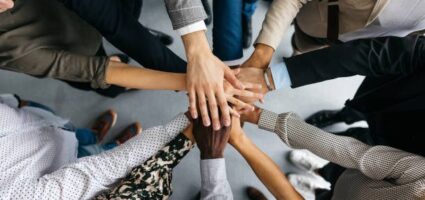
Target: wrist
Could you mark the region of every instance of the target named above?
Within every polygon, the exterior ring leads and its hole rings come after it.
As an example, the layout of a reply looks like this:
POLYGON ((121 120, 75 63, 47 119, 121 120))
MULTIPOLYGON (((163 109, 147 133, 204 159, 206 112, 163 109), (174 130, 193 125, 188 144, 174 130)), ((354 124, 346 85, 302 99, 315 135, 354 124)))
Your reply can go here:
POLYGON ((267 45, 259 43, 255 47, 255 49, 252 55, 258 63, 257 67, 258 66, 261 66, 261 68, 267 68, 273 56, 274 50, 273 48, 267 45))
POLYGON ((201 151, 201 160, 214 159, 224 158, 224 154, 223 152, 211 151, 201 151))
POLYGON ((197 32, 190 33, 183 36, 182 37, 182 38, 185 48, 186 55, 188 60, 193 57, 200 54, 207 53, 209 54, 212 53, 207 39, 204 31, 195 31, 197 32))
POLYGON ((243 151, 243 149, 249 147, 251 142, 249 138, 244 134, 243 135, 243 136, 236 138, 238 139, 233 140, 229 140, 229 143, 239 152, 243 151))

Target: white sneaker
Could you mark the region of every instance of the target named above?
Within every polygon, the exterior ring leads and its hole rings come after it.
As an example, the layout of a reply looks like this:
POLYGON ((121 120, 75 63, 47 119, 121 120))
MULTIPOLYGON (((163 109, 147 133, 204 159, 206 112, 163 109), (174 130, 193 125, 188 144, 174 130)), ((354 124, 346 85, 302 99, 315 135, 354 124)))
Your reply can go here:
POLYGON ((307 150, 303 149, 301 150, 294 150, 290 151, 288 155, 288 159, 291 163, 300 168, 309 171, 313 171, 313 170, 322 168, 327 164, 330 162, 319 157, 307 150))
POLYGON ((315 190, 318 189, 330 190, 331 188, 331 184, 324 179, 322 177, 312 173, 309 173, 305 174, 291 174, 287 176, 288 180, 301 196, 306 200, 314 200, 315 198, 315 190))

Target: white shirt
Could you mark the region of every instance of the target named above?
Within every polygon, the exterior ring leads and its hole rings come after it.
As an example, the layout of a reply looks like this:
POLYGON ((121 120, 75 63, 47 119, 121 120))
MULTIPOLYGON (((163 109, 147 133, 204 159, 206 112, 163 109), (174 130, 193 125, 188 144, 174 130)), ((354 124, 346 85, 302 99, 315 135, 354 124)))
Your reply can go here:
POLYGON ((141 164, 170 141, 190 123, 182 113, 167 125, 151 128, 116 148, 98 155, 77 159, 76 155, 77 145, 75 134, 64 130, 40 116, 23 109, 12 107, 0 101, 0 199, 62 199, 71 200, 90 199, 101 191, 106 189, 123 177, 134 167, 141 164))

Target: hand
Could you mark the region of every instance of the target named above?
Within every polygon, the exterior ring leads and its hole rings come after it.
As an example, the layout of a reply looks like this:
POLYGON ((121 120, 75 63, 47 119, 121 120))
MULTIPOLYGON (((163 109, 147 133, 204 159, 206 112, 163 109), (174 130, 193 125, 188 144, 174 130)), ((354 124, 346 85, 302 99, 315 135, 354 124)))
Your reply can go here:
MULTIPOLYGON (((224 83, 224 90, 226 94, 227 101, 232 104, 233 107, 241 113, 245 112, 249 112, 254 110, 254 106, 249 103, 240 100, 239 98, 245 98, 249 99, 253 102, 257 101, 258 100, 262 100, 264 95, 258 92, 259 93, 253 92, 255 91, 259 91, 261 90, 263 86, 261 84, 257 84, 248 82, 242 82, 242 85, 243 83, 245 89, 243 90, 238 89, 234 88, 231 84, 226 81, 224 83), (237 98, 235 97, 233 96, 237 96, 237 98)), ((233 70, 236 75, 242 70, 238 69, 240 68, 233 70)), ((240 117, 239 114, 236 114, 237 117, 240 117)))
POLYGON ((241 115, 240 120, 243 122, 249 122, 253 124, 258 124, 262 111, 262 109, 256 106, 252 112, 246 112, 241 115))
POLYGON ((238 89, 243 89, 243 86, 236 77, 230 68, 213 55, 210 48, 204 32, 196 32, 185 35, 182 37, 185 45, 188 63, 187 70, 187 90, 189 94, 190 111, 193 118, 198 118, 197 105, 199 105, 204 125, 209 126, 211 125, 211 121, 207 111, 207 99, 208 101, 208 106, 211 112, 212 123, 215 130, 217 130, 221 128, 220 120, 218 116, 218 110, 217 105, 219 106, 222 113, 222 121, 225 126, 229 126, 231 122, 229 111, 223 86, 224 78, 234 87, 238 89))
POLYGON ((273 57, 274 49, 271 47, 260 43, 255 46, 255 50, 247 61, 241 65, 241 68, 253 67, 258 68, 266 69, 271 61, 272 57, 273 57))
POLYGON ((230 136, 229 131, 230 127, 223 127, 216 131, 210 126, 204 126, 201 119, 193 119, 193 135, 197 144, 198 148, 200 149, 201 155, 201 160, 208 159, 212 159, 223 158, 224 150, 228 142, 230 136))
POLYGON ((14 2, 11 0, 0 0, 0 13, 1 13, 5 11, 14 7, 14 2))
MULTIPOLYGON (((237 76, 240 81, 244 83, 246 83, 246 82, 258 85, 262 85, 260 87, 249 89, 253 92, 262 94, 263 96, 269 91, 265 80, 264 77, 265 70, 261 68, 258 68, 251 67, 247 68, 241 68, 240 71, 237 76)), ((240 97, 240 101, 241 100, 249 104, 253 104, 257 99, 249 97, 240 97)))

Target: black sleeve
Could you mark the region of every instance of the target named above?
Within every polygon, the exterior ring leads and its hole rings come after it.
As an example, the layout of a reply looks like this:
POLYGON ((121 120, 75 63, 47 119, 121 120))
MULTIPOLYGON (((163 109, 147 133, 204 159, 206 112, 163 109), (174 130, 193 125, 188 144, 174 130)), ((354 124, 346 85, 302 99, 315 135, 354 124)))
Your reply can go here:
POLYGON ((379 77, 401 75, 412 73, 421 68, 425 67, 425 38, 417 36, 409 36, 404 38, 394 37, 388 37, 369 39, 365 39, 353 41, 323 49, 314 51, 290 58, 285 60, 292 83, 292 87, 298 87, 331 79, 350 76, 359 75, 374 77, 379 77))

